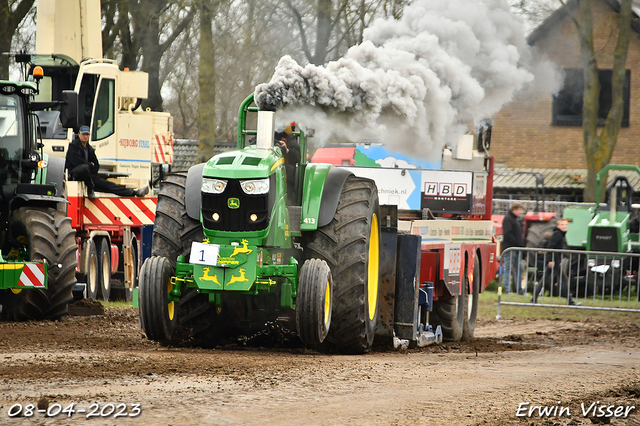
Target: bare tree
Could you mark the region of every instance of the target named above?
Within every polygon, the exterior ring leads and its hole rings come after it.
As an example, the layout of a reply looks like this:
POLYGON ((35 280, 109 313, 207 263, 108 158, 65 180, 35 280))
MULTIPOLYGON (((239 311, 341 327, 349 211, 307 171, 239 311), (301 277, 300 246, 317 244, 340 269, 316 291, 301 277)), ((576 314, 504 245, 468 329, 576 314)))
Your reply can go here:
POLYGON ((215 101, 216 97, 215 66, 215 54, 212 25, 213 18, 215 14, 215 9, 218 2, 214 0, 201 0, 198 5, 199 15, 199 28, 200 32, 199 55, 200 60, 199 65, 198 80, 199 90, 197 124, 198 122, 199 157, 206 157, 213 153, 213 149, 215 141, 215 101))
POLYGON ((11 51, 11 46, 12 40, 20 24, 33 6, 34 0, 0 0, 0 21, 3 23, 0 26, 0 79, 9 79, 9 74, 10 56, 3 54, 11 51))
POLYGON ((582 59, 584 88, 583 93, 582 124, 583 138, 587 164, 587 180, 584 196, 585 201, 595 201, 596 174, 610 162, 617 140, 624 112, 624 91, 628 45, 631 32, 632 7, 632 0, 620 0, 618 13, 617 38, 613 59, 611 89, 611 107, 606 117, 603 128, 598 135, 598 115, 601 86, 599 81, 597 56, 594 49, 592 0, 578 0, 577 15, 571 15, 577 29, 582 59))

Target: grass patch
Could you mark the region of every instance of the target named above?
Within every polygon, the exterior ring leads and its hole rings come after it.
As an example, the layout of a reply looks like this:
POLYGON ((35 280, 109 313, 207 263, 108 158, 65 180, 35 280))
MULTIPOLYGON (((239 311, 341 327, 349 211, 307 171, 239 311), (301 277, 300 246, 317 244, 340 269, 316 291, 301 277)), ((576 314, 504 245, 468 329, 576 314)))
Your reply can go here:
MULTIPOLYGON (((531 304, 531 306, 523 306, 501 305, 501 318, 538 319, 565 320, 583 321, 586 320, 610 320, 619 321, 632 320, 636 321, 640 320, 640 311, 634 312, 603 311, 588 309, 579 309, 542 307, 531 304)), ((489 287, 479 296, 478 318, 487 320, 496 318, 498 297, 496 288, 492 289, 489 287)), ((515 295, 511 295, 510 302, 529 302, 533 296, 529 293, 525 296, 519 296, 517 300, 515 295)), ((553 297, 553 304, 567 304, 566 298, 561 298, 553 297)), ((592 301, 588 299, 586 305, 584 298, 575 300, 588 306, 592 301)), ((551 303, 550 297, 545 297, 544 303, 551 303)), ((614 297, 613 307, 618 307, 616 299, 614 297)), ((605 300, 605 307, 609 307, 609 301, 605 300)), ((600 300, 596 300, 596 306, 600 304, 600 300)), ((621 307, 626 308, 625 303, 621 307)), ((508 300, 503 297, 502 301, 508 300)), ((541 298, 538 302, 542 302, 541 298)))
POLYGON ((98 300, 98 302, 102 304, 105 308, 129 308, 133 307, 131 302, 119 301, 110 301, 98 300))

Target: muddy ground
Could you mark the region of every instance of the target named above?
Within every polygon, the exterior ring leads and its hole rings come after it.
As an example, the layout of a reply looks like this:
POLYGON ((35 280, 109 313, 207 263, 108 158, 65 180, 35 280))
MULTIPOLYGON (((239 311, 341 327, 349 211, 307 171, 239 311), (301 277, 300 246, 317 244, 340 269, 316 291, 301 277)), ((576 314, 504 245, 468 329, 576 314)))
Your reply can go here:
POLYGON ((376 351, 360 356, 331 356, 300 348, 265 348, 231 346, 219 349, 165 348, 147 339, 138 327, 137 309, 107 308, 104 315, 66 318, 57 322, 0 323, 0 425, 59 425, 74 424, 115 425, 427 425, 589 425, 602 420, 619 425, 640 425, 640 328, 635 315, 625 322, 498 320, 478 322, 475 343, 451 343, 404 351, 376 351), (630 407, 628 418, 583 417, 581 403, 586 408, 599 401, 598 405, 630 407), (52 413, 73 403, 76 412, 49 417, 36 411, 30 417, 9 417, 10 411, 32 404, 52 413), (516 417, 519 408, 526 413, 532 406, 559 408, 549 416, 516 417), (118 417, 138 412, 133 404, 140 404, 140 414, 135 417, 118 417), (91 409, 97 416, 86 419, 91 409))

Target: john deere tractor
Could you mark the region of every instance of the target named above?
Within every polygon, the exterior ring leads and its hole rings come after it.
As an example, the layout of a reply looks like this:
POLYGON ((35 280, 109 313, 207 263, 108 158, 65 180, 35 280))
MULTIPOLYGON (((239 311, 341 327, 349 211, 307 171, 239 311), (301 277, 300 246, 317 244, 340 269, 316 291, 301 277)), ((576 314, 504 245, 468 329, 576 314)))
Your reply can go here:
POLYGON ((37 93, 37 85, 31 82, 18 83, 0 80, 0 214, 2 250, 0 258, 0 301, 2 317, 12 320, 47 319, 57 319, 67 313, 67 305, 72 299, 72 289, 75 283, 76 253, 75 233, 66 214, 64 159, 49 157, 42 152, 42 146, 37 137, 39 130, 37 117, 33 111, 59 107, 62 111, 66 127, 71 127, 77 116, 77 97, 74 92, 65 92, 65 101, 40 103, 33 102, 33 95, 37 93))
POLYGON ((378 308, 379 252, 379 205, 377 191, 374 181, 356 177, 346 170, 323 164, 306 164, 307 136, 302 129, 290 128, 289 140, 299 142, 301 155, 300 164, 286 164, 280 148, 274 146, 275 111, 257 111, 251 94, 240 107, 237 150, 216 155, 206 163, 192 166, 187 173, 168 174, 159 191, 153 235, 152 256, 144 262, 140 272, 139 299, 141 325, 148 337, 165 345, 192 344, 211 347, 223 339, 260 331, 268 321, 277 321, 298 334, 305 344, 327 351, 347 353, 361 353, 371 349, 378 308), (257 130, 247 130, 247 114, 257 112, 257 130), (254 135, 255 144, 247 142, 254 135))
POLYGON ((640 231, 639 227, 640 217, 640 205, 633 203, 634 189, 627 177, 623 175, 617 175, 605 189, 605 204, 600 203, 601 186, 606 184, 604 178, 609 171, 619 170, 635 172, 640 176, 640 168, 635 165, 620 165, 608 164, 597 174, 596 185, 596 207, 572 207, 564 210, 563 217, 570 219, 567 234, 567 242, 570 248, 584 249, 602 254, 592 254, 586 257, 577 256, 573 264, 572 276, 576 278, 575 293, 580 296, 590 296, 594 294, 611 294, 620 292, 629 285, 637 284, 638 260, 637 255, 627 256, 616 256, 615 253, 640 253, 640 231))

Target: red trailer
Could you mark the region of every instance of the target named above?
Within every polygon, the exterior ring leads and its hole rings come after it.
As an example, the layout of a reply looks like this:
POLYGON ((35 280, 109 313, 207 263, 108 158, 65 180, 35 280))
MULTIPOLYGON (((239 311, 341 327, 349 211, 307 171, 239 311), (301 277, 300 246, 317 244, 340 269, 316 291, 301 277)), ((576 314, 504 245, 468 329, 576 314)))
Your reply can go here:
POLYGON ((332 157, 334 164, 343 164, 355 157, 355 165, 346 167, 355 174, 375 180, 378 187, 381 210, 381 261, 380 306, 377 329, 377 335, 393 336, 396 341, 411 340, 415 334, 424 336, 417 343, 427 344, 442 339, 454 341, 473 338, 478 308, 478 295, 483 292, 496 274, 498 264, 497 243, 491 209, 493 190, 493 158, 484 153, 445 150, 439 169, 416 168, 406 156, 396 156, 385 149, 355 146, 356 154, 345 151, 349 158, 335 159, 335 148, 320 148, 314 155, 314 160, 332 157), (360 167, 357 159, 362 159, 366 167, 360 167), (404 287, 399 282, 409 282, 404 287), (409 274, 408 279, 400 276, 409 274), (333 150, 325 154, 323 150, 333 150))

